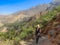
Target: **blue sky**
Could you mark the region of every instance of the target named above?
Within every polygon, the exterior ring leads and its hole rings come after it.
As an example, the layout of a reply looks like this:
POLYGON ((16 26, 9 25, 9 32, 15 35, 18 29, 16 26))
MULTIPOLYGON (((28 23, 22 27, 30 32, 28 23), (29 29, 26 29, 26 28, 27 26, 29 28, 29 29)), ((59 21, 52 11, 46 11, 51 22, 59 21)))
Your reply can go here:
POLYGON ((9 14, 19 11, 28 9, 34 6, 36 6, 42 4, 47 4, 53 1, 51 0, 0 0, 0 14, 6 15, 9 14))

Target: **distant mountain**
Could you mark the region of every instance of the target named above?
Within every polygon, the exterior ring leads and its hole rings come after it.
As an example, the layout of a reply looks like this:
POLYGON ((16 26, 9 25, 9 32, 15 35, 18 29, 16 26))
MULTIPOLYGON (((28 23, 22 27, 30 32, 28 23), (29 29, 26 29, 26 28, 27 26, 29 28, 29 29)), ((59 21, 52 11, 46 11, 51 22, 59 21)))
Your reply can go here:
POLYGON ((22 13, 26 15, 33 15, 37 14, 41 12, 45 12, 44 11, 52 9, 56 6, 60 5, 60 0, 55 0, 55 1, 48 4, 39 5, 31 8, 27 10, 21 11, 14 13, 14 15, 18 15, 18 14, 22 13))
POLYGON ((0 15, 0 23, 2 23, 2 24, 12 23, 16 21, 22 21, 23 19, 28 19, 29 17, 31 17, 40 13, 42 13, 42 14, 47 11, 46 11, 51 10, 55 7, 59 5, 60 5, 60 1, 59 0, 56 0, 55 1, 48 4, 38 5, 38 6, 33 7, 27 10, 24 10, 24 11, 19 11, 12 14, 11 15, 4 16, 0 15), (28 17, 28 18, 27 17, 28 17))

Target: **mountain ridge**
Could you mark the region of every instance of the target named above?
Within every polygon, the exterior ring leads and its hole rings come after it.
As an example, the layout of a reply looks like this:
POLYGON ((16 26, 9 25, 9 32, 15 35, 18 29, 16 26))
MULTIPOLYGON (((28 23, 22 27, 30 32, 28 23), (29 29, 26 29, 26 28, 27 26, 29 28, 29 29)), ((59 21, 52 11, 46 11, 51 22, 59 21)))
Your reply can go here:
POLYGON ((27 10, 21 11, 16 12, 10 15, 5 15, 7 16, 3 15, 5 16, 1 15, 0 16, 0 21, 2 24, 11 23, 12 23, 18 20, 18 21, 22 21, 24 18, 31 17, 40 13, 41 14, 45 13, 47 11, 51 10, 55 7, 59 5, 60 5, 60 2, 59 4, 60 1, 53 1, 55 2, 52 2, 48 4, 39 5, 34 7, 27 10))

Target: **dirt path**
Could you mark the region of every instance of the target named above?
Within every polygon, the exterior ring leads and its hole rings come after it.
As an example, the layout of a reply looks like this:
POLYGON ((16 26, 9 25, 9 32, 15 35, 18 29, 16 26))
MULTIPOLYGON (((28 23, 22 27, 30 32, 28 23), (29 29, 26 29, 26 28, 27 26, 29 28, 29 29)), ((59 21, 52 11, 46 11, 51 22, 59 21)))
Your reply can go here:
POLYGON ((30 42, 22 42, 21 45, 56 45, 54 44, 46 37, 42 37, 41 39, 40 37, 38 44, 35 43, 35 40, 31 40, 30 42))

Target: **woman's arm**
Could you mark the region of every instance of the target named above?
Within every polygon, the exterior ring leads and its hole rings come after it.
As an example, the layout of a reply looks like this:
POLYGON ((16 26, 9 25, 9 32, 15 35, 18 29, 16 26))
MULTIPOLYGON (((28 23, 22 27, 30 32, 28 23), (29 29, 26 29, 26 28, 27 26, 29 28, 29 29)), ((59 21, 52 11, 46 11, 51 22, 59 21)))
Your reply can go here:
POLYGON ((40 29, 40 34, 42 31, 40 27, 40 29))

